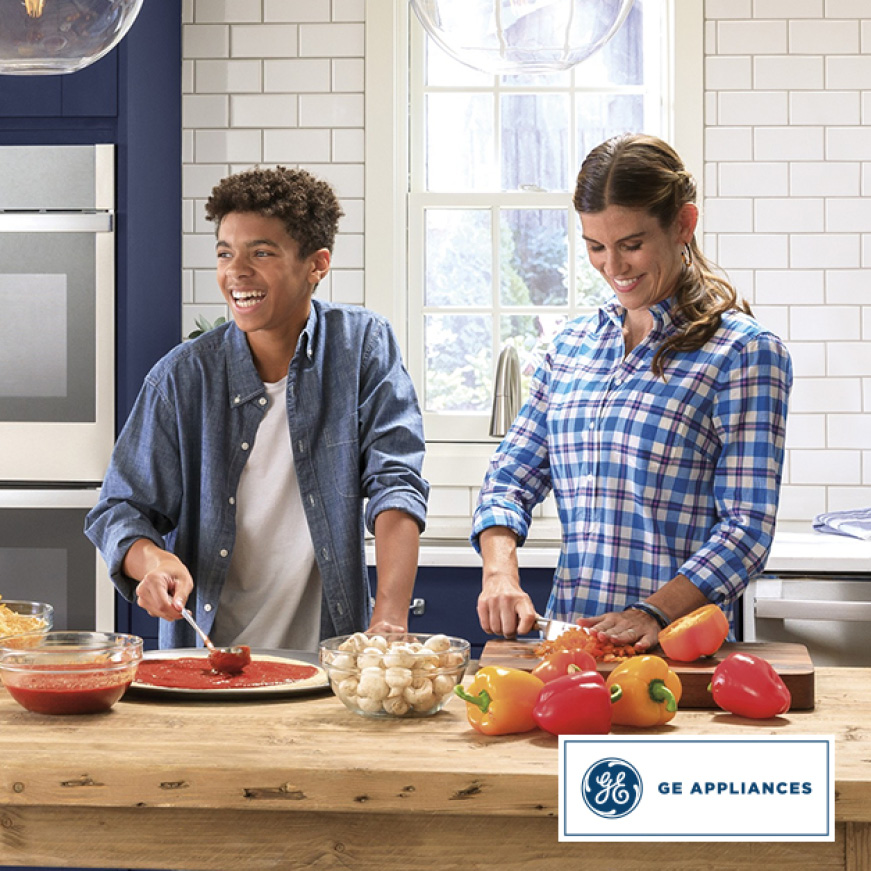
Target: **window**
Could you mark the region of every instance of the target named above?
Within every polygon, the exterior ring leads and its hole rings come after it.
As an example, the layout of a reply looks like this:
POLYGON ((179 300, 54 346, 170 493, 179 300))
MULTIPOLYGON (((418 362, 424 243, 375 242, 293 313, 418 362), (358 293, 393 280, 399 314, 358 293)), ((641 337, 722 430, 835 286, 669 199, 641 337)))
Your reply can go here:
MULTIPOLYGON (((570 71, 556 75, 495 77, 464 67, 431 43, 405 0, 376 0, 367 7, 367 89, 366 304, 387 314, 403 336, 405 357, 422 402, 428 443, 494 444, 487 434, 495 360, 506 342, 518 348, 525 387, 550 339, 566 321, 592 309, 610 295, 588 263, 571 200, 577 169, 588 150, 609 136, 627 130, 644 130, 671 140, 690 164, 687 146, 678 141, 671 85, 677 75, 689 76, 688 96, 701 89, 700 69, 681 70, 676 64, 676 6, 696 7, 688 37, 694 41, 690 56, 702 65, 701 14, 697 0, 638 0, 617 35, 600 51, 570 71)), ((694 105, 696 123, 701 130, 700 106, 694 105)))

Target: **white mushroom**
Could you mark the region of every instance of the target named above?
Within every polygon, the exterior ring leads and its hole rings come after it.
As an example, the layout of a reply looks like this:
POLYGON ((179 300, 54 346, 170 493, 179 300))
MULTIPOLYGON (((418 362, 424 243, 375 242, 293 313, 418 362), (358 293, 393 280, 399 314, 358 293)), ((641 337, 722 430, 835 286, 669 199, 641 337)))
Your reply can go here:
POLYGON ((357 655, 357 666, 362 670, 371 667, 382 667, 383 661, 383 652, 375 647, 368 647, 357 655))
POLYGON ((397 667, 394 667, 385 669, 384 678, 387 684, 392 688, 404 688, 410 685, 413 679, 413 674, 410 669, 397 667))
POLYGON ((436 696, 440 699, 452 693, 457 681, 454 675, 441 674, 436 676, 432 682, 433 690, 436 696))
POLYGON ((360 696, 356 701, 356 704, 359 709, 367 713, 374 713, 382 711, 382 700, 360 696))
POLYGON ((349 698, 357 695, 358 685, 359 682, 357 676, 350 676, 340 681, 334 688, 337 694, 344 698, 349 698))
POLYGON ((383 701, 383 707, 384 711, 394 716, 402 716, 408 713, 410 707, 407 701, 406 701, 401 697, 389 698, 383 701))
POLYGON ((359 696, 380 701, 388 697, 390 688, 384 678, 384 671, 379 667, 366 667, 360 673, 357 691, 359 696))
POLYGON ((458 651, 450 651, 440 655, 440 664, 442 668, 454 668, 464 664, 465 660, 465 654, 458 651))
POLYGON ((415 662, 415 654, 405 642, 394 642, 385 653, 383 658, 383 662, 386 667, 412 668, 415 662))
POLYGON ((425 647, 436 652, 444 652, 449 650, 451 646, 450 638, 443 634, 437 634, 430 637, 424 644, 425 647))
POLYGON ((346 652, 341 652, 333 655, 330 665, 337 671, 344 671, 350 673, 354 671, 356 667, 356 658, 353 654, 346 652))
POLYGON ((378 635, 374 635, 369 638, 368 647, 376 649, 383 653, 388 649, 388 641, 382 636, 378 635))
POLYGON ((426 709, 434 703, 434 695, 432 682, 426 678, 420 677, 415 677, 411 684, 404 689, 404 698, 417 710, 426 709), (423 708, 418 708, 418 705, 423 705, 423 708))

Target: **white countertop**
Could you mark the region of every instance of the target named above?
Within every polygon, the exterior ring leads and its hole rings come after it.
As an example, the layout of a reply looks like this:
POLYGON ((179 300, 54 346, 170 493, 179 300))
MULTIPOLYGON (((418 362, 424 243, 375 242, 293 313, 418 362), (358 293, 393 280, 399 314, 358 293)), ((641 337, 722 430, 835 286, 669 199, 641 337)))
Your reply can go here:
MULTIPOLYGON (((809 523, 783 522, 778 527, 765 571, 774 573, 781 572, 816 574, 865 573, 871 575, 871 542, 848 537, 815 532, 809 523)), ((423 566, 476 567, 481 565, 481 559, 468 542, 468 527, 464 528, 456 521, 445 521, 435 518, 428 522, 427 530, 421 540, 419 565, 423 566)), ((553 568, 556 564, 559 546, 558 520, 539 519, 534 522, 530 539, 518 552, 519 566, 530 568, 553 568)), ((367 559, 374 563, 374 547, 370 542, 367 547, 367 559)))

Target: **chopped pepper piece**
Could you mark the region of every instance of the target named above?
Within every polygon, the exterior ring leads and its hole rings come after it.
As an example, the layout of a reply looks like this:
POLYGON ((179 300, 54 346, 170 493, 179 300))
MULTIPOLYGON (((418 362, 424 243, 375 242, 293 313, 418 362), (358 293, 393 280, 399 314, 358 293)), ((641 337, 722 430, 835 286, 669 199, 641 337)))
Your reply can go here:
POLYGON ((738 652, 728 655, 714 670, 711 686, 714 701, 722 709, 740 716, 758 719, 767 719, 788 711, 791 704, 791 694, 781 677, 766 659, 747 653, 738 652))
POLYGON ((610 687, 619 686, 622 690, 622 697, 613 705, 612 722, 622 725, 647 727, 664 724, 675 716, 682 693, 681 680, 662 658, 654 655, 643 655, 631 658, 614 669, 609 676, 606 684, 610 687))
POLYGON ((537 677, 526 671, 498 666, 487 666, 478 670, 467 690, 458 684, 453 691, 465 701, 468 721, 473 728, 486 735, 501 735, 525 732, 537 728, 532 712, 544 683, 537 677))
POLYGON ((584 671, 596 671, 596 660, 590 653, 582 649, 564 649, 556 650, 544 657, 538 665, 532 669, 532 673, 546 683, 569 673, 570 666, 575 666, 584 671))
POLYGON ((658 640, 660 646, 667 657, 675 661, 689 662, 714 653, 720 648, 728 636, 730 630, 728 619, 717 604, 709 604, 677 619, 659 633, 658 640))
POLYGON ((545 684, 533 710, 534 719, 539 727, 555 735, 582 734, 608 734, 611 724, 612 701, 620 698, 620 687, 609 688, 602 677, 594 670, 578 670, 575 665, 570 672, 545 684))

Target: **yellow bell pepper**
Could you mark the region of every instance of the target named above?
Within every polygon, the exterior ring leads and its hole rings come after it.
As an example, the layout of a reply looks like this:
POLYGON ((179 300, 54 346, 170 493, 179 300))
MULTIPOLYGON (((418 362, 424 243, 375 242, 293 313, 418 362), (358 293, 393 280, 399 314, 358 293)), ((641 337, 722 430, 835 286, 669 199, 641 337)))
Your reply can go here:
POLYGON ((622 696, 612 705, 612 722, 621 725, 646 727, 664 724, 675 716, 682 692, 681 680, 661 657, 650 655, 640 655, 626 660, 613 670, 607 680, 608 687, 619 686, 622 690, 622 696))
POLYGON ((526 671, 498 666, 487 666, 477 671, 467 691, 461 685, 455 686, 455 694, 466 701, 468 721, 473 728, 486 735, 501 735, 525 732, 538 728, 532 713, 544 684, 542 680, 526 671))

